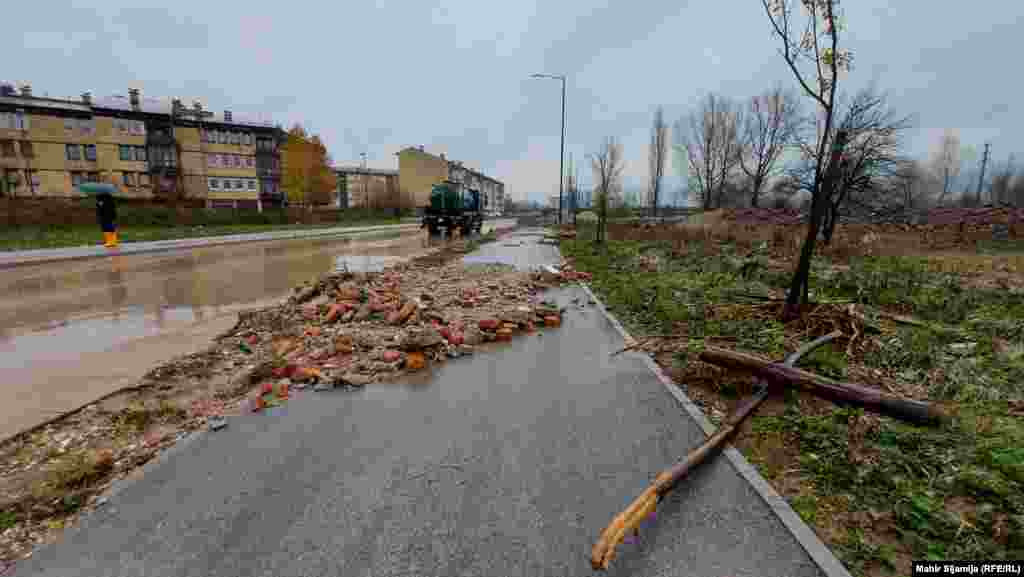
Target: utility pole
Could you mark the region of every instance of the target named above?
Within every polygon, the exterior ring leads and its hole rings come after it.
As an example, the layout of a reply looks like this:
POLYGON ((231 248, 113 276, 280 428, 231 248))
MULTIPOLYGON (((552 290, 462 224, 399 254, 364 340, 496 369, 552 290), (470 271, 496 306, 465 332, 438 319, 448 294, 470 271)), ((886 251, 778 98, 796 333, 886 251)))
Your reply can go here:
POLYGON ((981 206, 981 196, 987 162, 989 157, 990 143, 986 143, 983 156, 976 196, 977 200, 977 205, 981 206))
POLYGON ((366 162, 367 153, 365 152, 360 153, 361 159, 361 166, 363 190, 363 201, 364 207, 371 208, 369 200, 367 196, 367 185, 366 162))

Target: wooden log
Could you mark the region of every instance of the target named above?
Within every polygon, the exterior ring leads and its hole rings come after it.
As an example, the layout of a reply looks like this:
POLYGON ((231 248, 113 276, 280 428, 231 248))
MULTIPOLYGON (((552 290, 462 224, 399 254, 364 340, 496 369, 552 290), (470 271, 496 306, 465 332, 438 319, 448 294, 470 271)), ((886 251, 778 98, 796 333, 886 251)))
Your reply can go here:
MULTIPOLYGON (((768 387, 762 381, 758 390, 738 406, 718 431, 681 461, 658 475, 653 483, 606 527, 592 549, 591 562, 593 570, 605 570, 614 558, 617 545, 631 532, 636 533, 642 521, 652 514, 663 497, 695 468, 724 446, 727 440, 737 432, 740 426, 768 397, 768 387)), ((816 348, 842 335, 839 331, 835 331, 803 346, 786 358, 783 366, 790 366, 796 363, 800 358, 816 348)))
POLYGON ((939 424, 947 419, 948 415, 939 407, 930 403, 913 400, 882 392, 876 389, 853 383, 842 383, 793 367, 764 360, 753 355, 711 346, 707 346, 699 357, 701 361, 719 366, 748 371, 778 386, 793 387, 839 404, 861 407, 867 410, 916 424, 939 424))

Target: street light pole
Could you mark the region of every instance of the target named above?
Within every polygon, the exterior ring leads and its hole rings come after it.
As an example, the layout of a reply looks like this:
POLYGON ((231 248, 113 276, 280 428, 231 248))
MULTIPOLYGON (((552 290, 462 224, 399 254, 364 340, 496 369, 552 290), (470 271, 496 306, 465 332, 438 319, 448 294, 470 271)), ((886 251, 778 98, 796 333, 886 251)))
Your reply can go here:
POLYGON ((566 75, 542 74, 538 73, 530 76, 533 78, 546 78, 560 80, 562 89, 561 96, 561 128, 560 153, 559 201, 558 224, 562 225, 563 200, 565 176, 564 171, 564 151, 565 129, 565 109, 566 87, 566 75))

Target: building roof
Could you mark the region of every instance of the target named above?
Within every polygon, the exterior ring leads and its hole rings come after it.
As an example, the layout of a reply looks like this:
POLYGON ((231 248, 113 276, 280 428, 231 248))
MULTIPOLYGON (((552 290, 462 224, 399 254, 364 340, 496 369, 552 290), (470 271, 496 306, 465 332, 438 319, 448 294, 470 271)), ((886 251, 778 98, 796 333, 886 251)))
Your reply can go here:
MULTIPOLYGON (((97 109, 113 110, 129 112, 134 111, 129 96, 121 95, 104 96, 92 98, 90 104, 81 99, 67 98, 53 98, 46 96, 26 96, 16 92, 12 94, 0 94, 0 105, 19 107, 45 108, 91 114, 97 109)), ((209 114, 203 122, 266 128, 273 128, 273 123, 253 114, 231 111, 232 121, 225 121, 224 110, 220 112, 205 110, 209 114)), ((159 115, 171 115, 173 98, 159 98, 145 97, 140 94, 140 112, 159 115)), ((0 81, 0 86, 10 90, 15 89, 11 83, 0 81)), ((186 102, 182 98, 182 105, 188 110, 193 110, 190 102, 186 102)))
MULTIPOLYGON (((232 121, 225 121, 223 112, 203 110, 212 114, 203 121, 209 123, 220 123, 234 125, 269 128, 273 126, 271 122, 259 119, 255 115, 231 111, 232 121)), ((93 98, 93 108, 99 108, 112 110, 133 111, 130 98, 122 94, 93 98)), ((144 113, 170 115, 172 107, 173 98, 156 98, 140 96, 140 111, 144 113)), ((190 105, 183 100, 181 105, 191 111, 190 105)))
POLYGON ((334 166, 333 170, 340 174, 362 174, 388 176, 398 176, 399 173, 397 169, 378 169, 369 167, 365 168, 358 166, 334 166))
POLYGON ((431 153, 427 152, 419 147, 409 146, 400 150, 399 154, 406 152, 414 152, 419 154, 446 161, 449 166, 449 170, 456 168, 463 170, 481 179, 486 180, 504 187, 503 183, 492 177, 486 175, 479 171, 465 165, 463 161, 459 161, 446 158, 444 155, 438 156, 431 153))
POLYGON ((90 106, 80 102, 42 97, 13 95, 11 96, 0 96, 0 104, 6 104, 18 107, 48 108, 88 113, 92 112, 90 106))

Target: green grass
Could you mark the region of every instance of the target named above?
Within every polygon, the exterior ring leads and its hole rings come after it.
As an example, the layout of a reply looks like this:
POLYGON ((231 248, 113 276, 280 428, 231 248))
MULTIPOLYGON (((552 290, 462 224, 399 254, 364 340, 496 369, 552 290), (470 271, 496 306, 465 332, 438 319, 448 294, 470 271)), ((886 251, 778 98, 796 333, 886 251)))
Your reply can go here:
MULTIPOLYGON (((816 301, 845 300, 956 328, 953 332, 903 325, 863 339, 870 342, 857 362, 863 369, 880 370, 902 386, 926 390, 930 400, 953 404, 957 412, 949 426, 937 428, 911 426, 885 417, 866 432, 854 426, 863 413, 836 407, 824 413, 809 411, 790 393, 784 415, 753 418, 754 435, 774 437, 781 446, 799 449, 795 463, 770 463, 758 453, 747 454, 768 478, 785 469, 802 478, 800 493, 790 500, 795 510, 810 524, 844 523, 845 534, 829 543, 854 575, 899 573, 892 563, 896 549, 917 558, 1024 558, 1024 417, 1008 415, 1007 402, 1024 399, 1024 292, 969 288, 955 275, 929 271, 924 259, 911 257, 854 258, 837 269, 824 259, 815 259, 810 289, 816 301), (856 514, 888 514, 896 534, 856 523, 856 514), (849 509, 839 514, 821 506, 824 500, 842 499, 849 509)), ((706 338, 726 336, 735 338, 735 348, 779 359, 785 352, 783 337, 790 329, 772 318, 713 319, 707 312, 726 303, 744 303, 735 293, 785 289, 789 272, 768 271, 764 266, 743 267, 764 257, 764 246, 742 254, 731 246, 704 247, 690 242, 684 255, 674 255, 665 242, 611 241, 601 248, 582 237, 561 243, 563 254, 574 259, 576 269, 592 273, 594 289, 635 335, 677 332, 685 326, 690 351, 698 350, 706 338), (641 254, 659 257, 659 272, 644 272, 637 265, 641 254)), ((802 367, 838 379, 848 379, 852 361, 846 357, 844 341, 820 349, 802 361, 802 367)), ((737 395, 733 387, 719 383, 717 393, 729 399, 737 395)), ((693 355, 679 352, 674 362, 683 367, 693 355)))
POLYGON ((15 525, 17 521, 17 514, 13 511, 2 511, 0 514, 0 532, 1 532, 15 525))

